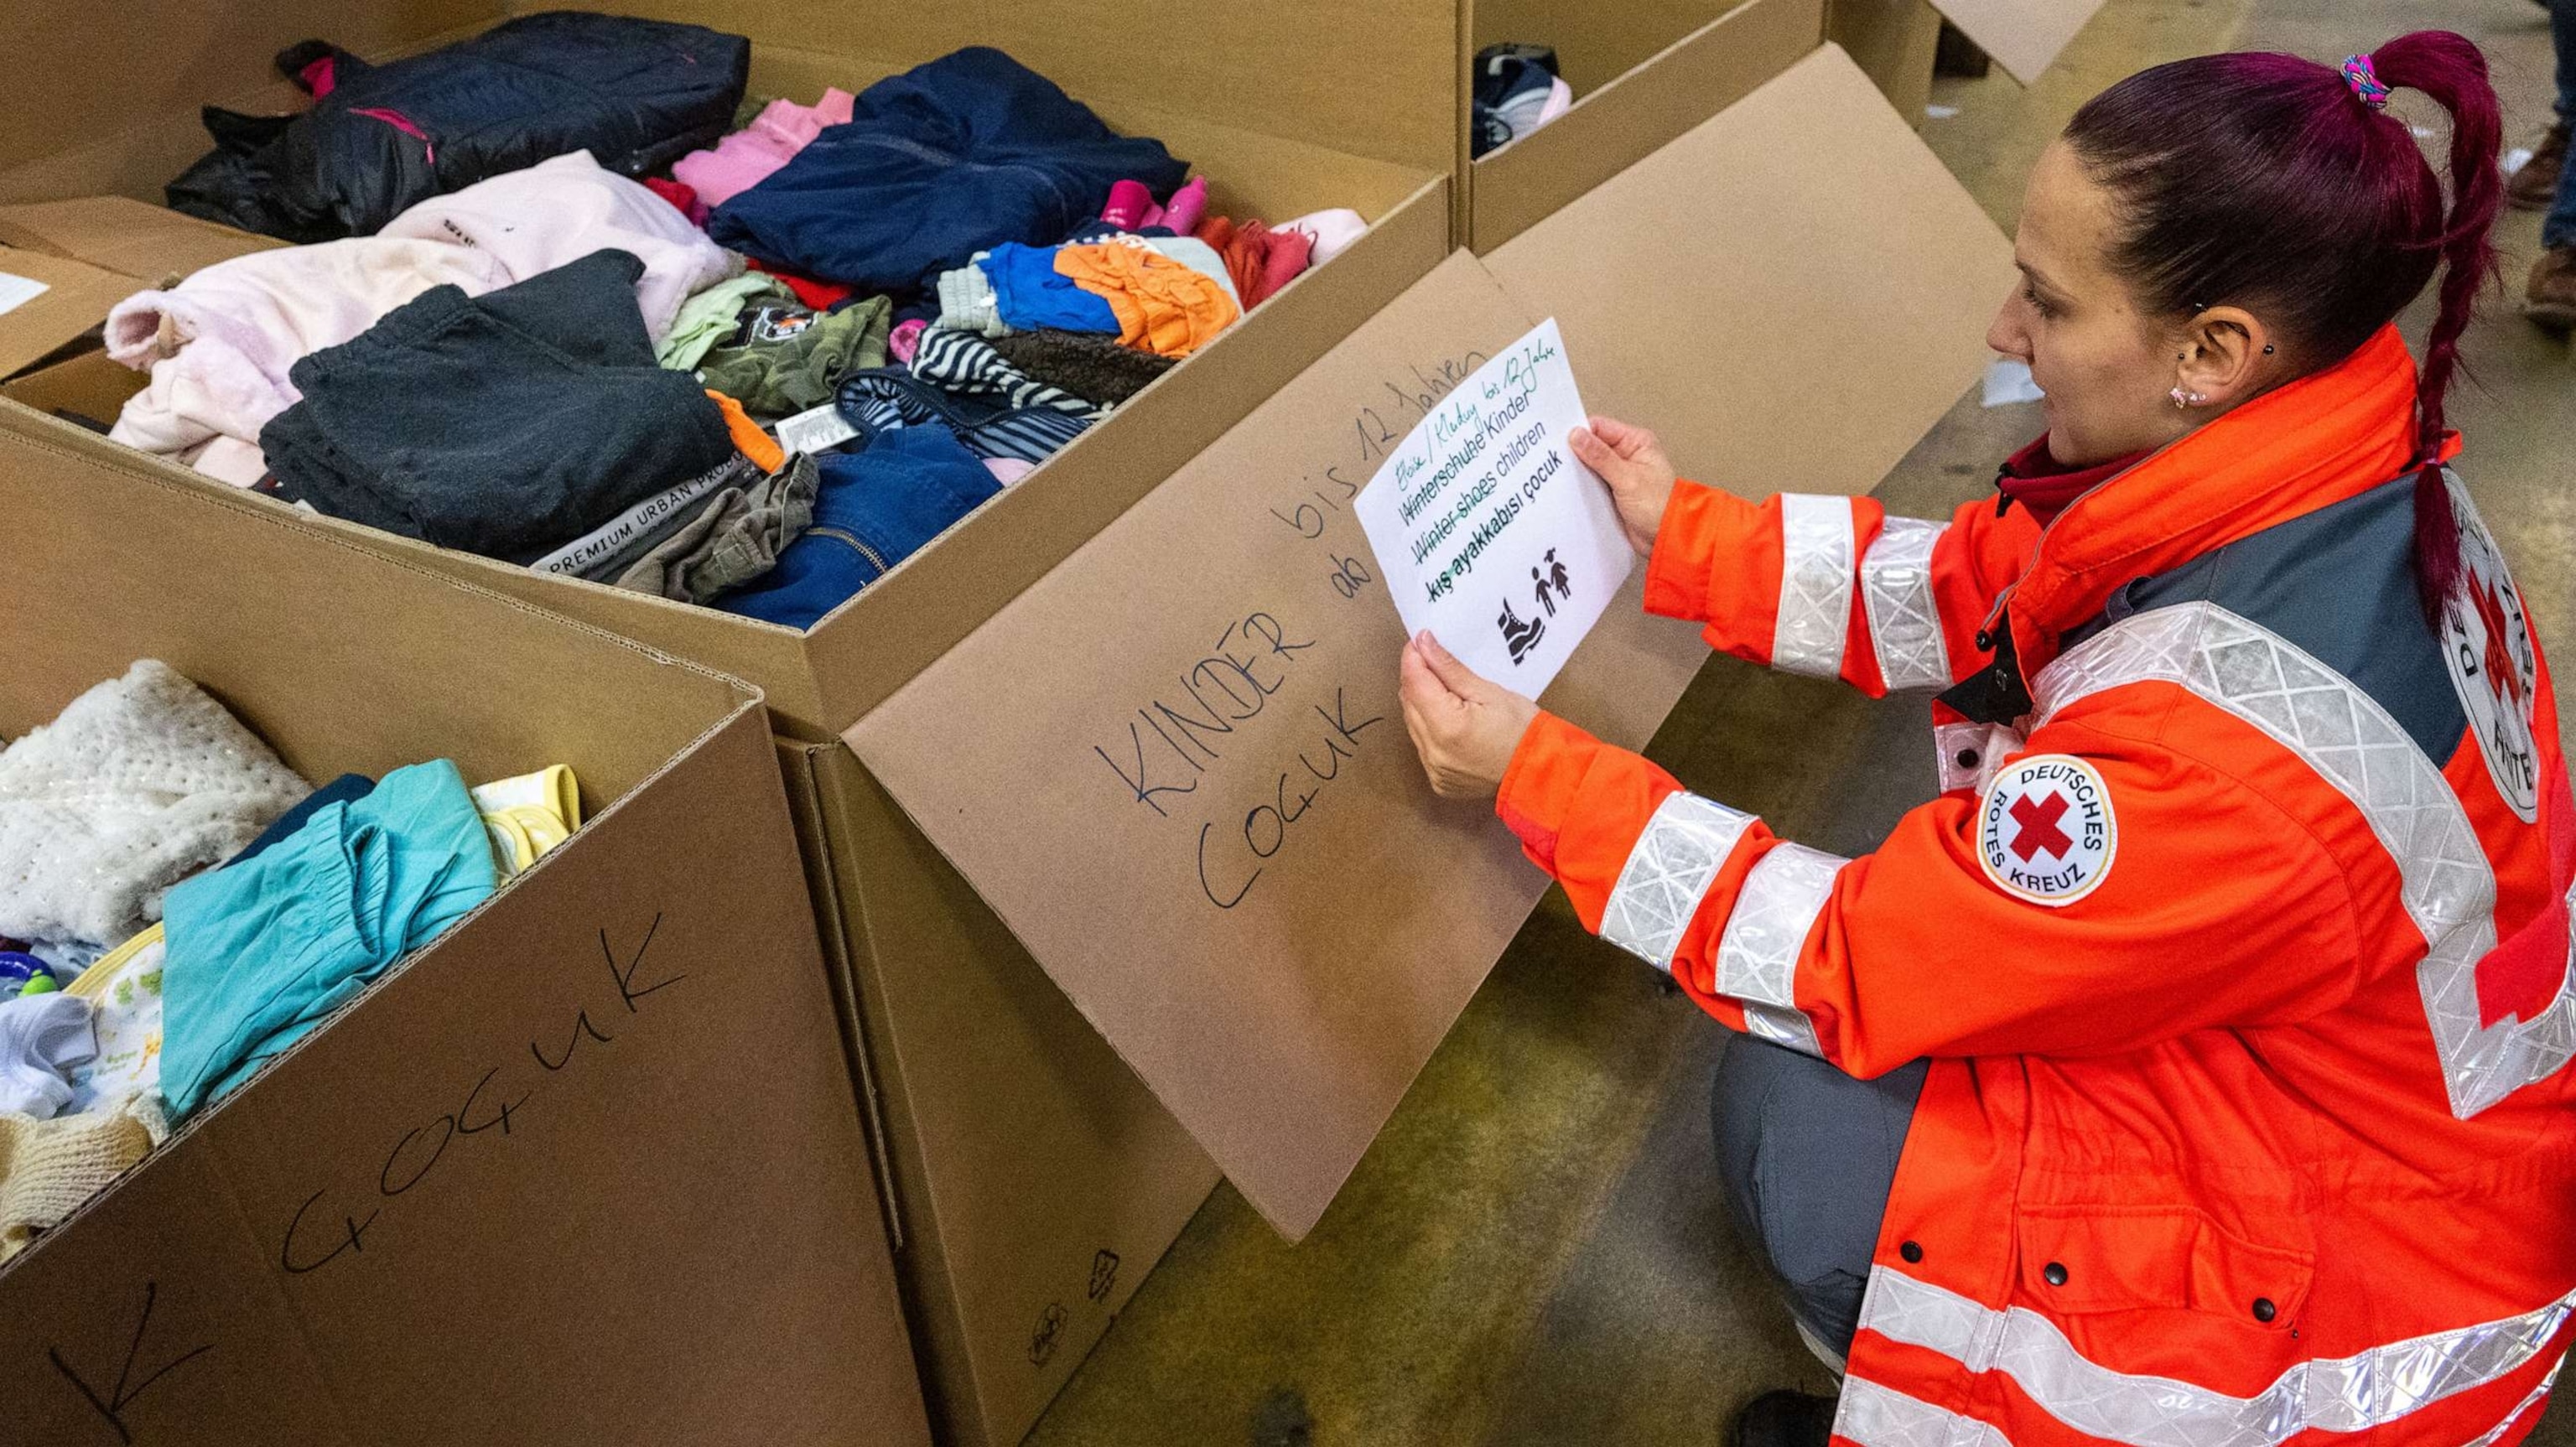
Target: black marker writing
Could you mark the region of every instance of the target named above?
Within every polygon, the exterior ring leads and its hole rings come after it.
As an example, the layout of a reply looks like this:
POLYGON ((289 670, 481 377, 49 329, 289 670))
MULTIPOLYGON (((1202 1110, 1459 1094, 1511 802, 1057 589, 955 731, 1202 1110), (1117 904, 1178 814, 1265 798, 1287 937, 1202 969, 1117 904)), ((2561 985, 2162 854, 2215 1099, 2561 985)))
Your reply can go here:
POLYGON ((134 1439, 123 1413, 150 1388, 187 1363, 216 1349, 211 1343, 181 1353, 139 1381, 132 1380, 137 1360, 141 1354, 157 1300, 157 1282, 148 1279, 144 1285, 143 1306, 113 1388, 103 1396, 68 1363, 60 1346, 49 1346, 47 1354, 54 1368, 80 1394, 121 1443, 130 1444, 134 1439))
MULTIPOLYGON (((457 1107, 402 1130, 376 1165, 371 1190, 376 1199, 389 1202, 404 1197, 432 1179, 456 1143, 496 1129, 503 1138, 512 1137, 515 1121, 548 1077, 559 1077, 582 1059, 604 1052, 618 1038, 598 1026, 586 1004, 578 1006, 568 1026, 528 1040, 529 1053, 542 1075, 531 1078, 520 1065, 517 1091, 494 1084, 508 1066, 494 1065, 480 1070, 457 1107), (550 1054, 547 1042, 559 1034, 565 1044, 550 1054)), ((289 1275, 313 1273, 348 1254, 364 1252, 364 1238, 386 1208, 370 1202, 362 1215, 348 1210, 316 1210, 333 1192, 327 1187, 314 1191, 299 1204, 281 1232, 278 1260, 289 1275)), ((641 1015, 643 1001, 690 978, 685 972, 642 981, 649 952, 663 918, 658 912, 631 954, 621 961, 605 929, 598 931, 599 949, 618 1002, 627 1016, 641 1015)))

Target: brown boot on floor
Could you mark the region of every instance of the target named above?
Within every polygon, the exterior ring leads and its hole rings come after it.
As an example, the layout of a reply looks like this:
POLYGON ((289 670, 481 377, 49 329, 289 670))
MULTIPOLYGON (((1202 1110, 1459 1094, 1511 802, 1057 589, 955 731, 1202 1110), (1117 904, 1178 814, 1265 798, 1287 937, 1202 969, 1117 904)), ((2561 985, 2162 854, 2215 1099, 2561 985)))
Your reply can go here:
POLYGON ((2554 248, 2543 252, 2532 268, 2524 309, 2525 315, 2542 326, 2557 330, 2576 329, 2576 246, 2554 248))
POLYGON ((2509 205, 2518 210, 2545 210, 2552 206, 2570 143, 2570 127, 2566 121, 2552 124, 2535 146, 2531 158, 2506 181, 2509 205))
POLYGON ((1755 1398, 1738 1413, 1727 1434, 1727 1447, 1827 1447, 1837 1404, 1835 1399, 1788 1390, 1774 1390, 1755 1398))

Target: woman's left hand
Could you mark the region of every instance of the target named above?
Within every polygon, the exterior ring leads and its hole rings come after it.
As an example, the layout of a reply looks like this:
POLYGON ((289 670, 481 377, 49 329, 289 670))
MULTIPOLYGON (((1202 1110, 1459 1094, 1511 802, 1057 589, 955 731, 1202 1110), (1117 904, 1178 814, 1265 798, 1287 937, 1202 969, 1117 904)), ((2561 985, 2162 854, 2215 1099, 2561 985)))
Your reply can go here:
POLYGON ((1400 663, 1400 698, 1406 725, 1434 791, 1443 797, 1485 799, 1495 797, 1517 747, 1539 712, 1535 702, 1484 679, 1454 657, 1427 630, 1406 644, 1400 663))

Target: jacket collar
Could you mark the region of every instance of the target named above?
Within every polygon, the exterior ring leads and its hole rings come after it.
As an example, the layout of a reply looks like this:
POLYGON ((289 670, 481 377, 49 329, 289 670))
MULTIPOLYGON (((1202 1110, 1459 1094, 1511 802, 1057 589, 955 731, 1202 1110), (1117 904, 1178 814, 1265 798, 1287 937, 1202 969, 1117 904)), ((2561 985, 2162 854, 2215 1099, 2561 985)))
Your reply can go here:
POLYGON ((2062 634, 2098 615, 2115 589, 2136 578, 2165 572, 2205 553, 2392 480, 2416 461, 2416 367, 2392 324, 2341 363, 2257 398, 2146 457, 2069 504, 2043 533, 2030 565, 2007 597, 2021 667, 2032 672, 2054 657, 2062 634))

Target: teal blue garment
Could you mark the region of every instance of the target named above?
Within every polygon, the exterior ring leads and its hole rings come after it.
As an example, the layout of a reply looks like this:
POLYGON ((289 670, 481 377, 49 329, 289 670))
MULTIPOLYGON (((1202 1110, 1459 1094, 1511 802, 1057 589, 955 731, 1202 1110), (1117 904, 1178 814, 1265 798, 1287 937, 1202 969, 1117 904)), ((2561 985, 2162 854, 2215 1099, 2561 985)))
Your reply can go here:
POLYGON ((434 939, 495 892, 497 873, 487 832, 455 765, 440 760, 393 770, 366 797, 320 808, 299 831, 247 861, 197 876, 171 889, 165 898, 164 1032, 161 1078, 171 1115, 179 1119, 235 1088, 407 954, 434 939))

